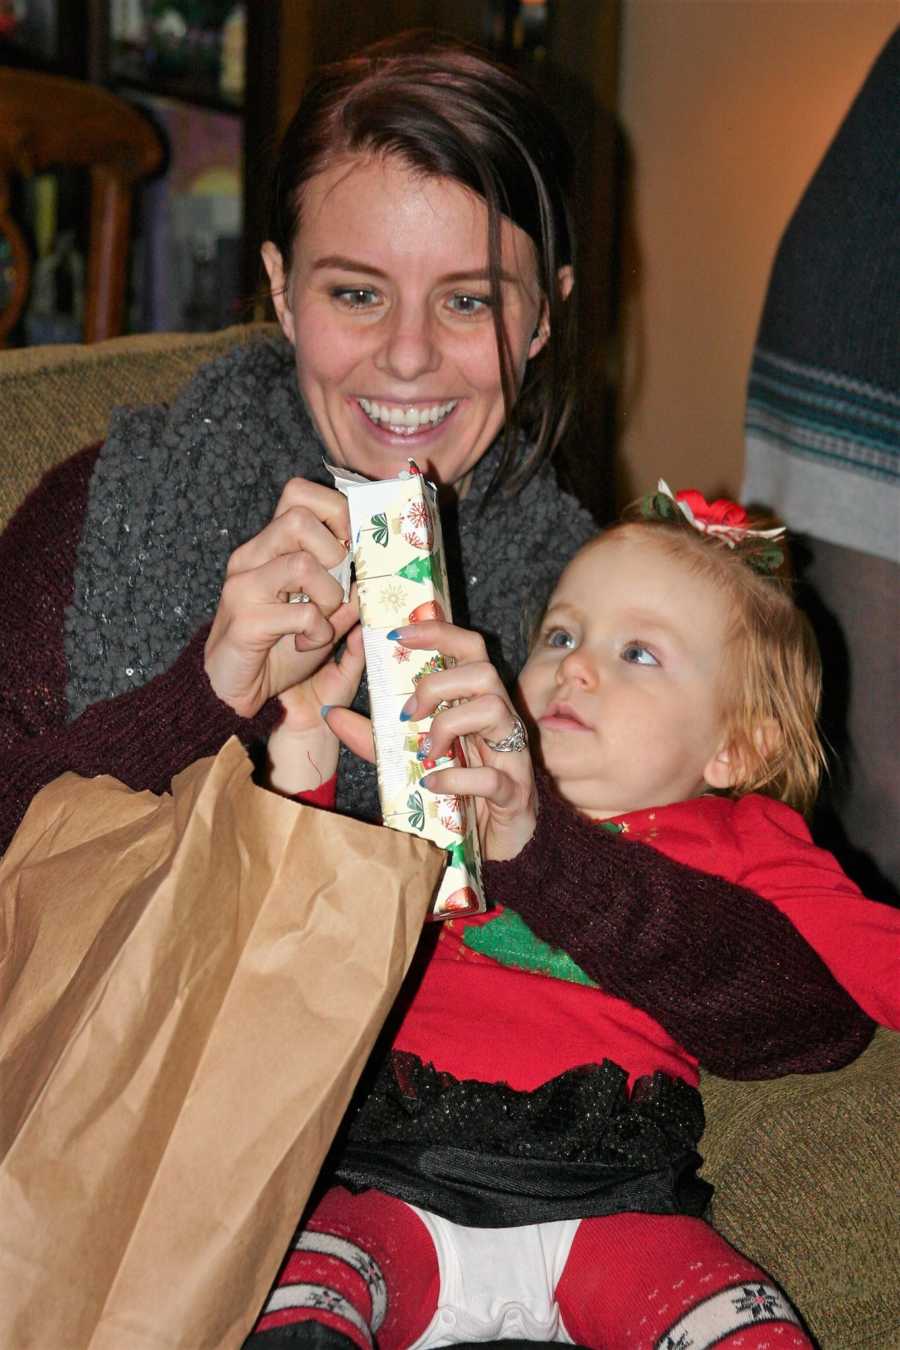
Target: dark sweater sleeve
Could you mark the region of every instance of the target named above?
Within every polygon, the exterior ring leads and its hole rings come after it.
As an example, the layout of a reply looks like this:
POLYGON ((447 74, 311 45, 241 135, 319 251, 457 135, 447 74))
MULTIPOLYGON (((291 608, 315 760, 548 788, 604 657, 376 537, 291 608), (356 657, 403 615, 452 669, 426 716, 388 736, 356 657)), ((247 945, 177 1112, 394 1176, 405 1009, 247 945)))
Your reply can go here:
POLYGON ((67 770, 87 777, 108 773, 135 789, 166 790, 172 777, 197 759, 217 752, 232 733, 246 744, 267 735, 282 714, 279 701, 271 699, 254 719, 242 719, 216 697, 204 672, 204 649, 208 628, 198 630, 170 668, 144 686, 89 708, 75 720, 67 722, 64 616, 73 593, 75 561, 97 449, 92 446, 51 471, 20 509, 0 538, 0 575, 3 579, 4 603, 0 611, 0 851, 6 847, 36 791, 67 770))
POLYGON ((759 1079, 836 1069, 856 1058, 872 1038, 874 1024, 843 989, 814 950, 774 905, 744 888, 672 860, 650 846, 606 832, 559 800, 542 775, 539 780, 539 814, 535 836, 514 860, 483 865, 488 899, 510 904, 540 938, 565 950, 602 989, 646 1011, 711 1072, 732 1079, 759 1079))

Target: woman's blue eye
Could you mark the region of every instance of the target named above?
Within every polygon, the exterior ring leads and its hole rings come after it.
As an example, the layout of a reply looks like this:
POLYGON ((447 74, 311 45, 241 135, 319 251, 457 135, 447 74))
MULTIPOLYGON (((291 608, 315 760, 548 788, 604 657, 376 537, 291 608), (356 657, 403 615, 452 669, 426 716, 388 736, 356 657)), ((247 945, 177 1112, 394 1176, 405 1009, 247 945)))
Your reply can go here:
POLYGON ((368 308, 377 301, 377 295, 372 289, 360 287, 354 288, 335 287, 331 293, 333 298, 337 300, 349 308, 356 309, 368 308))
POLYGON ((645 646, 636 642, 631 642, 624 647, 621 654, 623 660, 629 663, 648 666, 659 666, 658 660, 645 646))
POLYGON ((555 628, 548 631, 545 636, 546 645, 552 648, 561 648, 570 649, 575 646, 575 641, 572 635, 565 630, 560 628, 555 628))
POLYGON ((456 313, 465 316, 473 316, 480 313, 491 306, 490 296, 477 296, 463 293, 459 293, 450 297, 448 301, 449 307, 456 313))

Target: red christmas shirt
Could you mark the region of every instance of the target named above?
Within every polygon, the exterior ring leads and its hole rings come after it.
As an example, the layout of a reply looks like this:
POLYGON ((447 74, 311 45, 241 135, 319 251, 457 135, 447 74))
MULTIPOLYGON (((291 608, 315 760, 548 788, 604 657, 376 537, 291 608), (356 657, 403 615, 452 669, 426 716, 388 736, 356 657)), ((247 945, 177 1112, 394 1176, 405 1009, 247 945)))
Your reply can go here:
MULTIPOLYGON (((412 1052, 457 1077, 506 1082, 527 1090, 574 1066, 608 1058, 628 1069, 630 1081, 659 1069, 696 1084, 700 1062, 640 1008, 597 987, 510 965, 485 953, 491 926, 510 922, 501 904, 484 916, 443 922, 436 947, 396 1034, 395 1048, 412 1052)), ((617 818, 624 839, 642 841, 675 860, 749 888, 778 907, 818 953, 838 981, 876 1022, 900 1029, 900 911, 864 898, 830 854, 814 845, 801 816, 783 804, 756 794, 735 801, 707 796, 617 818)))

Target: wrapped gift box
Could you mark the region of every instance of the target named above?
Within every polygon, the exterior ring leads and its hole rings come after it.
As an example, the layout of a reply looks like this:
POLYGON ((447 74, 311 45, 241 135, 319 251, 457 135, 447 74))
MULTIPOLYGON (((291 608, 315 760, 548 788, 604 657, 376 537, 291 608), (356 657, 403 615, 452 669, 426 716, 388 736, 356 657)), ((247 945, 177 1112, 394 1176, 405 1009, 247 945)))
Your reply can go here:
POLYGON ((337 488, 347 496, 350 512, 353 561, 358 588, 382 814, 385 825, 425 837, 447 852, 447 868, 431 914, 435 919, 484 911, 474 803, 470 799, 430 793, 418 784, 428 770, 465 762, 465 747, 460 745, 457 758, 433 762, 419 757, 432 720, 400 721, 400 711, 421 677, 445 666, 438 651, 412 651, 386 637, 390 630, 430 619, 452 620, 436 489, 410 461, 410 469, 393 479, 371 480, 329 464, 337 488))

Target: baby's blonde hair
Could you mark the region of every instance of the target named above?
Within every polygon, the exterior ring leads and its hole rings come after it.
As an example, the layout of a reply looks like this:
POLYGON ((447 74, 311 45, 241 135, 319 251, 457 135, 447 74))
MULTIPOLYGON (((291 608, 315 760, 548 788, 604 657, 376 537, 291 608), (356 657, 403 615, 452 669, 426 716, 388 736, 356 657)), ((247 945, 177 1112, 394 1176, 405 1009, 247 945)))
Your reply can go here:
MULTIPOLYGON (((771 542, 744 538, 733 549, 718 536, 701 532, 680 516, 673 519, 645 518, 638 502, 600 537, 622 533, 631 538, 646 537, 725 590, 732 603, 733 623, 726 646, 722 693, 726 743, 736 775, 730 790, 736 795, 762 791, 807 814, 815 801, 826 760, 817 725, 822 683, 821 657, 811 625, 796 603, 786 562, 776 571, 753 569, 771 549, 771 542)), ((773 523, 756 521, 753 529, 773 523)))

